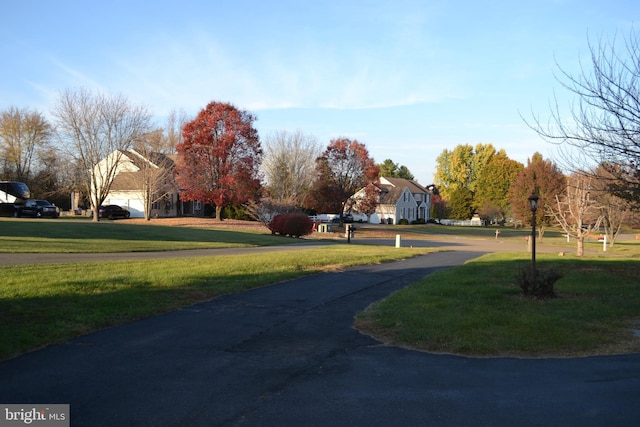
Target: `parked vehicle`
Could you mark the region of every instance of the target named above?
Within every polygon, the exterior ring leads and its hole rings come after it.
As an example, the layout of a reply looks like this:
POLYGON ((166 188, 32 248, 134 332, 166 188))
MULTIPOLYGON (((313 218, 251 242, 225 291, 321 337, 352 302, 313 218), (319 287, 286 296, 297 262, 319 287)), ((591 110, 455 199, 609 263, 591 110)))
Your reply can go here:
POLYGON ((99 217, 109 219, 124 218, 126 219, 130 217, 130 211, 117 205, 106 205, 99 207, 99 217))
POLYGON ((109 219, 124 218, 126 219, 130 217, 130 211, 118 205, 106 205, 99 207, 99 217, 109 219))
POLYGON ((28 188, 25 183, 14 181, 0 181, 0 216, 17 216, 18 211, 18 207, 24 203, 24 201, 30 197, 30 193, 28 188))
POLYGON ((30 197, 30 193, 28 188, 25 183, 14 181, 0 181, 0 202, 5 203, 18 203, 22 202, 30 197))
MULTIPOLYGON (((345 223, 353 223, 354 221, 354 219, 352 215, 350 214, 345 214, 343 215, 342 216, 342 222, 345 223)), ((330 221, 334 223, 339 223, 340 221, 340 216, 337 216, 330 221)))
POLYGON ((27 199, 24 204, 15 206, 15 213, 17 217, 27 216, 39 218, 44 217, 58 218, 60 215, 60 210, 58 207, 46 200, 27 199))
POLYGON ((364 222, 368 222, 368 216, 365 214, 359 213, 355 212, 357 213, 353 213, 352 215, 354 222, 362 223, 364 222))

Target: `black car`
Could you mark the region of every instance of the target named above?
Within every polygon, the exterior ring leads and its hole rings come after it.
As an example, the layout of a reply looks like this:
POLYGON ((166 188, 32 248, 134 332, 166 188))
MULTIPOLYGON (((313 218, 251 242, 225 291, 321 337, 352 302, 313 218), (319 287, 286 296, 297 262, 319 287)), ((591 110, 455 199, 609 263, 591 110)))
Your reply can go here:
MULTIPOLYGON (((354 221, 354 219, 352 215, 350 214, 346 214, 342 215, 342 223, 353 223, 354 221)), ((338 216, 332 219, 333 224, 334 223, 339 223, 340 221, 340 217, 338 216)))
POLYGON ((39 217, 45 217, 58 218, 60 215, 60 210, 58 207, 46 200, 27 199, 22 205, 16 205, 15 215, 19 217, 26 216, 41 218, 39 217))
POLYGON ((102 218, 112 219, 121 218, 130 218, 130 211, 117 205, 106 205, 99 207, 99 217, 102 218))

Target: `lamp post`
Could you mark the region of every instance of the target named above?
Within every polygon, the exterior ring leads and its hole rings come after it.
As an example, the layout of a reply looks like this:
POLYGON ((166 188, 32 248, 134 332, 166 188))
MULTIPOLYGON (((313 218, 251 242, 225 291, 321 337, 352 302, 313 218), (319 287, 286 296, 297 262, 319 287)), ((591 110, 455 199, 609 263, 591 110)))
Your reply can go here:
POLYGON ((534 285, 536 282, 536 214, 539 196, 533 192, 528 198, 530 206, 532 213, 532 232, 531 236, 532 242, 532 278, 534 285))

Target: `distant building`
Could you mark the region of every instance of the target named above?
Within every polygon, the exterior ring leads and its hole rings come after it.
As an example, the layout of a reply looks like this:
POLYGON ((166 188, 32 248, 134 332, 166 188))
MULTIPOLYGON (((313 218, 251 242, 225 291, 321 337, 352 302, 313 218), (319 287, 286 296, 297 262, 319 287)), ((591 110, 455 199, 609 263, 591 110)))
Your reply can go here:
MULTIPOLYGON (((427 221, 430 219, 431 199, 432 192, 415 181, 401 178, 393 178, 381 177, 377 183, 373 184, 378 194, 378 204, 374 213, 369 216, 369 223, 382 223, 397 224, 401 219, 405 219, 410 223, 416 221, 427 221)), ((356 199, 364 197, 364 188, 352 196, 356 199)), ((361 215, 363 214, 354 209, 352 213, 361 215)))
POLYGON ((150 217, 200 216, 204 216, 204 204, 200 201, 191 201, 187 202, 180 200, 180 193, 174 179, 173 170, 175 163, 175 155, 167 155, 156 153, 145 156, 134 150, 120 151, 120 160, 117 166, 116 174, 108 194, 103 204, 105 205, 112 204, 121 206, 129 210, 132 217, 144 217, 144 194, 145 170, 149 168, 163 168, 167 172, 162 174, 162 182, 156 182, 154 186, 155 195, 150 199, 154 201, 151 206, 150 217))

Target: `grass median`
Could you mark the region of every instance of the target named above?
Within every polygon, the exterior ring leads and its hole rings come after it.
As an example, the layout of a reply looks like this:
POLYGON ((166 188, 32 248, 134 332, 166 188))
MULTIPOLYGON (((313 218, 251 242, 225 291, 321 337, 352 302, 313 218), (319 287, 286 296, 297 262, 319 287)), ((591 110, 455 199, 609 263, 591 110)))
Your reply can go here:
POLYGON ((296 250, 274 253, 265 253, 248 256, 221 256, 149 261, 119 261, 12 266, 0 267, 0 346, 0 360, 53 343, 57 343, 92 331, 175 309, 220 295, 244 290, 316 272, 340 269, 351 266, 392 261, 430 252, 428 249, 395 248, 375 246, 333 245, 316 249, 296 250))
POLYGON ((497 253, 484 256, 461 266, 433 274, 373 305, 358 316, 356 323, 358 328, 388 343, 439 353, 451 353, 474 356, 559 357, 640 352, 640 338, 633 332, 640 329, 640 264, 637 260, 620 258, 559 256, 539 253, 537 267, 541 269, 553 268, 564 275, 556 284, 557 297, 543 302, 524 298, 515 278, 519 270, 530 267, 530 254, 497 253))

